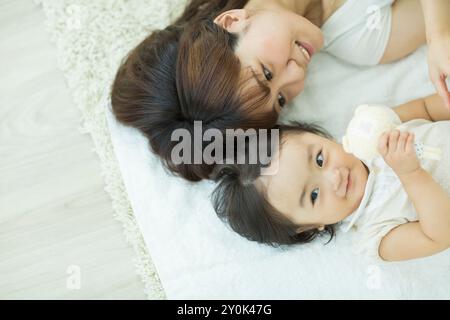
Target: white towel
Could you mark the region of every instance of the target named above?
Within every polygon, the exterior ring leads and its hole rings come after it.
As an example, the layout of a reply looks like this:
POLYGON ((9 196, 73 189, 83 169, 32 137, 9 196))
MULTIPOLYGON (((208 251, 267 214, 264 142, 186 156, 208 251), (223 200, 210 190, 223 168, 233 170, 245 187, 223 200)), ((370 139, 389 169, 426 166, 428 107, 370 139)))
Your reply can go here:
MULTIPOLYGON (((324 247, 325 239, 306 245, 292 247, 284 250, 272 248, 245 240, 226 227, 215 215, 208 197, 214 185, 209 182, 192 184, 167 174, 149 150, 145 138, 136 130, 123 127, 108 112, 108 121, 116 154, 135 215, 158 272, 168 299, 241 299, 386 298, 418 299, 423 298, 450 299, 450 250, 428 258, 406 262, 377 265, 369 265, 361 258, 352 254, 348 235, 338 234, 337 239, 324 247)), ((399 63, 365 69, 350 66, 326 54, 319 54, 313 58, 304 92, 283 114, 283 120, 294 119, 316 121, 327 128, 336 138, 342 135, 355 107, 361 103, 394 105, 433 93, 434 89, 427 76, 426 49, 422 48, 399 63)))

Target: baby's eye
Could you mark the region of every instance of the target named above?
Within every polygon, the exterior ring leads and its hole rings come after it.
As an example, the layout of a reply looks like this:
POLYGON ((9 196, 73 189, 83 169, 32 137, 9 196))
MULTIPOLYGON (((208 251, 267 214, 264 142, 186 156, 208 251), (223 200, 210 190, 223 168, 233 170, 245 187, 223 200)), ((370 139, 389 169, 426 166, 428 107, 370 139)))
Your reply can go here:
POLYGON ((318 167, 322 167, 323 165, 324 160, 323 155, 321 150, 316 157, 316 163, 320 166, 318 167))
POLYGON ((313 205, 314 205, 319 195, 319 188, 317 188, 313 190, 311 194, 311 201, 313 205))
POLYGON ((278 101, 281 108, 283 108, 286 103, 286 100, 281 93, 278 96, 278 101))

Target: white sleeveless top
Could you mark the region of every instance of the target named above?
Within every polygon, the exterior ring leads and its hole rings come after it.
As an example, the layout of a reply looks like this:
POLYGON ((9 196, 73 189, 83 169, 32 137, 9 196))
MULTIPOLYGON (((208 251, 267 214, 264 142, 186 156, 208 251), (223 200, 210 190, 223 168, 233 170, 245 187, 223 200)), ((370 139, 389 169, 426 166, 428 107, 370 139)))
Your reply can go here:
MULTIPOLYGON (((385 163, 382 157, 378 156, 369 167, 369 176, 362 202, 357 210, 341 222, 340 229, 344 232, 351 231, 354 253, 364 255, 377 262, 381 262, 378 251, 381 240, 392 229, 402 224, 418 220, 418 216, 399 179, 392 169, 385 163)), ((441 160, 420 159, 421 165, 444 189, 450 197, 450 144, 448 140, 450 136, 450 121, 431 122, 424 120, 413 120, 400 125, 400 131, 414 132, 416 142, 421 142, 428 146, 440 148, 442 153, 441 160)))
POLYGON ((386 48, 391 33, 392 11, 391 7, 394 0, 347 0, 344 4, 326 20, 321 29, 324 35, 325 41, 323 50, 343 60, 352 64, 369 66, 376 65, 380 62, 386 48))

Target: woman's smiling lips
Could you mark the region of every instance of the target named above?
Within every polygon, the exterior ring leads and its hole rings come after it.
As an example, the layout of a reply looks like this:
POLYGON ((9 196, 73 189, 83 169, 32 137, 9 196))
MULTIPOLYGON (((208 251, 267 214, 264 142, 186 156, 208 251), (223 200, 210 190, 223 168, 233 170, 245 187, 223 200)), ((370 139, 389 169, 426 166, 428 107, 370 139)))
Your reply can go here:
POLYGON ((308 51, 303 47, 301 43, 297 41, 295 41, 295 44, 300 51, 305 60, 306 63, 304 67, 305 67, 309 64, 311 57, 308 51))
POLYGON ((314 55, 315 51, 314 47, 308 43, 304 42, 299 42, 300 46, 304 48, 307 52, 309 56, 309 61, 313 55, 314 55))

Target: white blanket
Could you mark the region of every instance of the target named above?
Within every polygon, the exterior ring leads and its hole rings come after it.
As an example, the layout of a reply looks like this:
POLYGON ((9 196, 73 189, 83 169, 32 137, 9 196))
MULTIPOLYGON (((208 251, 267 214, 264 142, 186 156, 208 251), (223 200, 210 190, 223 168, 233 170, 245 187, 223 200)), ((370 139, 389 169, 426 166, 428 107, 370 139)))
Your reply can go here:
MULTIPOLYGON (((135 215, 160 277, 168 299, 266 299, 359 298, 450 299, 450 250, 432 257, 407 262, 372 265, 351 252, 348 235, 338 234, 336 239, 324 247, 325 238, 310 244, 291 247, 287 249, 275 249, 248 241, 235 234, 217 218, 211 206, 209 196, 214 184, 207 182, 192 184, 167 174, 149 150, 147 142, 140 133, 117 123, 109 111, 108 122, 117 158, 135 215)), ((318 54, 313 60, 304 92, 283 114, 283 120, 298 119, 318 122, 338 138, 342 134, 354 108, 360 103, 383 103, 391 106, 433 93, 434 89, 427 77, 426 48, 422 48, 399 63, 363 69, 350 66, 326 54, 318 54)))

